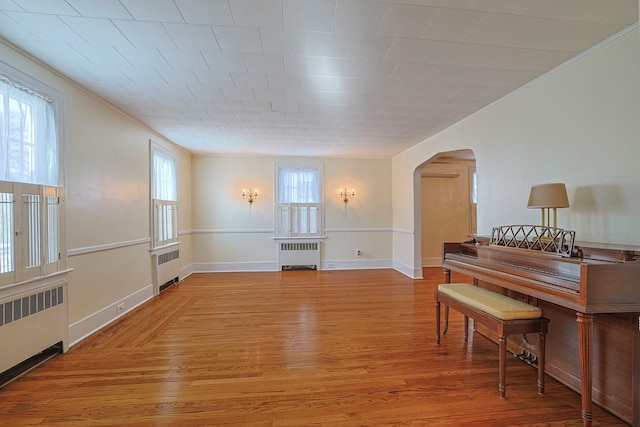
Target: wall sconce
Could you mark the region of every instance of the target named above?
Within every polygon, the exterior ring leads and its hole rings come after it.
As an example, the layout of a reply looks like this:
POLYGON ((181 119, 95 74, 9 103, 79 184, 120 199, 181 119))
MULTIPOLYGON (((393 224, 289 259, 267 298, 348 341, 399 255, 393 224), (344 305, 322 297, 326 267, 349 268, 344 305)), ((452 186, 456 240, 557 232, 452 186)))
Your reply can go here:
POLYGON ((346 188, 340 190, 340 196, 344 203, 346 204, 349 200, 350 199, 355 197, 355 189, 351 189, 349 192, 346 188))
POLYGON ((531 186, 531 189, 527 207, 530 208, 541 208, 541 226, 556 227, 557 212, 557 208, 565 208, 570 207, 566 190, 565 184, 561 183, 550 183, 531 186), (551 211, 554 213, 551 219, 551 211))
POLYGON ((242 191, 242 195, 243 199, 246 199, 251 205, 258 196, 258 190, 249 189, 248 193, 244 188, 242 191))

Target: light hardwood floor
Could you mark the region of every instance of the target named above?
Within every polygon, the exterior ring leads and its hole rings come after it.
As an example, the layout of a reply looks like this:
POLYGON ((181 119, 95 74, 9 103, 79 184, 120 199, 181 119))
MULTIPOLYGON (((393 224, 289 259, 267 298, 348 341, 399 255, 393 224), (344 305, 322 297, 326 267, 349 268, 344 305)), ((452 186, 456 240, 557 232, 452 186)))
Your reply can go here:
MULTIPOLYGON (((506 400, 498 399, 498 362, 497 345, 474 333, 469 346, 463 344, 462 317, 453 311, 450 329, 439 347, 435 344, 433 288, 443 280, 441 268, 425 269, 425 280, 412 280, 393 270, 194 274, 182 282, 48 362, 0 389, 0 426, 45 425, 86 426, 111 425, 328 426, 426 425, 431 426, 580 426, 580 396, 547 376, 546 396, 537 395, 536 370, 512 357, 508 359, 506 400)), ((599 407, 594 407, 594 426, 623 426, 627 425, 599 407)))

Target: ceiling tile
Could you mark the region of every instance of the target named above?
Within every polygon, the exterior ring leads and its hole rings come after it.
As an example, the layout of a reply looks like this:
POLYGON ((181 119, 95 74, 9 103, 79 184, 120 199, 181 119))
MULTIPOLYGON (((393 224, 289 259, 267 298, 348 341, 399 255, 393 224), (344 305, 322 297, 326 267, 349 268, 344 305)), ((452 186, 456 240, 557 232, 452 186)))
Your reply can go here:
POLYGON ((299 55, 304 55, 306 40, 306 32, 302 31, 286 31, 262 28, 260 31, 262 41, 263 53, 268 54, 299 55))
POLYGON ((281 55, 248 54, 247 54, 244 57, 246 68, 249 73, 274 73, 272 74, 284 73, 284 57, 281 55))
POLYGON ((116 50, 120 52, 121 55, 125 57, 130 64, 135 67, 150 68, 168 67, 166 60, 157 49, 137 48, 129 48, 117 47, 116 50))
POLYGON ((528 0, 471 0, 465 8, 472 10, 477 10, 489 12, 501 13, 508 14, 512 13, 519 7, 528 0))
POLYGON ((416 38, 421 34, 436 12, 437 8, 425 6, 391 4, 389 7, 377 32, 378 34, 399 37, 409 37, 416 38))
POLYGON ((220 47, 223 52, 234 52, 257 53, 262 53, 262 48, 259 30, 257 28, 237 27, 214 27, 214 33, 220 47))
POLYGON ((160 53, 174 70, 201 70, 208 71, 209 67, 203 57, 201 52, 197 50, 175 50, 161 49, 160 53))
POLYGON ((73 8, 64 0, 19 0, 17 4, 24 10, 28 12, 55 15, 78 16, 78 12, 73 8))
POLYGON ((336 0, 283 0, 284 29, 290 30, 325 31, 330 31, 336 5, 336 0))
POLYGON ((73 48, 79 52, 93 64, 114 67, 125 65, 130 65, 128 61, 117 50, 111 46, 100 46, 78 45, 73 45, 73 48))
POLYGON ((121 20, 114 20, 113 22, 133 45, 138 48, 157 48, 174 49, 177 47, 167 32, 162 24, 154 22, 131 21, 121 20))
POLYGON ((88 17, 110 19, 134 19, 118 0, 104 0, 96 1, 76 0, 66 0, 70 5, 84 17, 88 17))
POLYGON ((174 0, 174 1, 186 23, 201 24, 205 24, 217 26, 233 26, 234 22, 228 0, 174 0))
POLYGON ((97 45, 120 47, 132 47, 131 43, 109 19, 93 18, 67 17, 65 16, 60 18, 74 31, 90 44, 97 45))
POLYGON ((246 73, 232 72, 231 75, 236 87, 239 88, 245 88, 249 89, 254 88, 268 88, 268 86, 266 74, 260 73, 246 73))
POLYGON ((439 8, 420 36, 420 38, 435 40, 456 41, 460 41, 468 31, 476 25, 484 14, 483 12, 455 9, 439 8))
POLYGON ((338 33, 365 34, 374 34, 380 25, 388 6, 386 3, 380 3, 363 0, 339 0, 337 4, 331 30, 338 33))
POLYGON ((123 5, 134 18, 136 20, 141 21, 164 22, 175 22, 180 23, 184 22, 179 10, 173 0, 119 0, 123 5))
POLYGON ((308 32, 306 38, 305 55, 311 56, 332 57, 344 57, 351 37, 351 34, 324 33, 318 32, 308 32))
POLYGON ((434 42, 429 40, 425 40, 401 38, 395 38, 387 53, 384 58, 385 60, 408 61, 418 62, 424 58, 428 51, 433 46, 434 42))
POLYGON ((191 24, 185 24, 165 23, 164 27, 176 46, 181 49, 197 50, 221 51, 217 41, 215 38, 211 26, 207 25, 191 24))
POLYGON ((393 37, 370 35, 362 35, 354 34, 351 38, 345 56, 349 58, 365 58, 380 59, 384 57, 388 51, 394 39, 393 37))
POLYGON ((282 0, 229 0, 234 20, 235 25, 243 27, 255 27, 283 29, 283 16, 282 12, 283 8, 282 0))
POLYGON ((87 42, 83 39, 61 20, 58 16, 41 14, 29 14, 21 12, 16 12, 6 11, 6 15, 27 29, 27 30, 41 39, 49 42, 68 43, 84 43, 87 42))

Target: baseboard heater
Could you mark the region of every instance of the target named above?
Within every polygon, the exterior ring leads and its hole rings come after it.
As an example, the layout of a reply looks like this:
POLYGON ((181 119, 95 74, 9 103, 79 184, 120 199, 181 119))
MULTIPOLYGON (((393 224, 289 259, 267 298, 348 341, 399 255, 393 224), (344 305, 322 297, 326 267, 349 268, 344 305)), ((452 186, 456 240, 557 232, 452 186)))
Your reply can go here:
POLYGON ((318 269, 320 264, 320 242, 280 242, 278 246, 278 266, 280 271, 298 269, 318 269))
POLYGON ((153 268, 153 275, 154 295, 159 295, 162 291, 175 284, 179 283, 179 278, 181 265, 180 258, 180 252, 178 248, 164 252, 154 254, 152 258, 153 268))
POLYGON ((60 282, 37 288, 33 288, 16 294, 4 296, 0 300, 0 342, 2 346, 0 361, 0 385, 5 383, 21 373, 30 369, 55 354, 65 351, 68 347, 68 325, 67 286, 66 282, 60 282))

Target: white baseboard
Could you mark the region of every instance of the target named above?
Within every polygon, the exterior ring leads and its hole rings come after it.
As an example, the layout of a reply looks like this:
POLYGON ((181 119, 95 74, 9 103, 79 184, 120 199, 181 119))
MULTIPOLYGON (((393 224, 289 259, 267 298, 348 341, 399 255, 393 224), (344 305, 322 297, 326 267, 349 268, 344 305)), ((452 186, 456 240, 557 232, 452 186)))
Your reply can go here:
POLYGON ((212 262, 208 263, 196 263, 192 264, 192 269, 193 273, 218 272, 255 272, 278 271, 278 263, 274 261, 275 262, 239 262, 235 263, 231 262, 223 263, 212 262))
POLYGON ((87 337, 106 326, 125 314, 147 301, 153 298, 153 285, 149 285, 136 292, 120 300, 115 302, 100 310, 69 326, 69 336, 70 346, 73 346, 87 337), (123 308, 119 309, 122 304, 123 308))
POLYGON ((413 279, 423 279, 423 275, 422 268, 415 268, 399 262, 394 260, 393 264, 393 268, 403 274, 413 279))
POLYGON ((330 261, 332 260, 323 261, 321 267, 322 270, 336 270, 381 269, 392 268, 392 264, 391 260, 359 259, 361 260, 348 260, 344 261, 338 260, 330 261))

